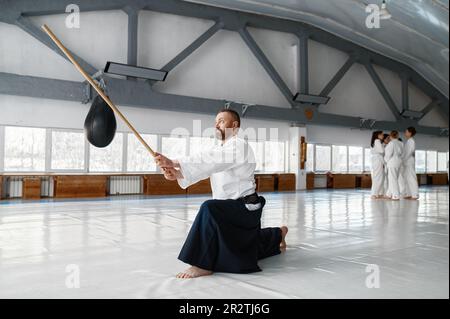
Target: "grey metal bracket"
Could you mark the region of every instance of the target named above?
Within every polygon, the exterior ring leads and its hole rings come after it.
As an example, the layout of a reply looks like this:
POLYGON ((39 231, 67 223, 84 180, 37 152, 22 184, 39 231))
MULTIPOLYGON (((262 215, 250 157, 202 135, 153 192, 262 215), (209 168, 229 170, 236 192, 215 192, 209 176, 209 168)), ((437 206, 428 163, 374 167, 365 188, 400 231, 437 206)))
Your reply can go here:
MULTIPOLYGON (((102 70, 100 70, 91 76, 95 83, 108 95, 106 82, 103 78, 104 74, 102 70)), ((86 81, 83 82, 84 88, 84 97, 81 102, 85 104, 89 103, 92 99, 92 88, 90 84, 86 81)))
POLYGON ((251 106, 254 106, 254 104, 246 104, 242 105, 242 116, 245 116, 246 113, 251 106))

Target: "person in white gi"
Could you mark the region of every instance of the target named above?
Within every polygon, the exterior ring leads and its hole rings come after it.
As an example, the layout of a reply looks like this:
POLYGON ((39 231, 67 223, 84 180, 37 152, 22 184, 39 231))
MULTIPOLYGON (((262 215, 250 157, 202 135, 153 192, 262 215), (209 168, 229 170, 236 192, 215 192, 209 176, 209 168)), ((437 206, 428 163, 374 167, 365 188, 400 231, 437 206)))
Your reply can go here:
POLYGON ((201 206, 178 258, 192 267, 178 274, 177 278, 189 279, 210 275, 214 272, 243 273, 249 273, 261 271, 257 263, 258 260, 279 254, 287 248, 285 238, 288 231, 287 227, 266 228, 262 229, 260 220, 265 202, 264 198, 257 195, 254 174, 256 167, 255 155, 246 141, 238 137, 238 132, 241 124, 239 114, 231 109, 224 109, 219 112, 216 118, 216 128, 217 136, 223 143, 206 151, 188 157, 175 160, 171 160, 158 153, 155 159, 158 166, 163 170, 165 178, 173 181, 177 180, 179 185, 184 189, 202 180, 210 178, 213 195, 213 199, 204 202, 201 206))
MULTIPOLYGON (((389 188, 388 177, 388 171, 386 162, 384 162, 384 198, 391 198, 392 196, 392 195, 389 188)), ((390 141, 390 134, 384 134, 383 143, 382 143, 384 148, 385 150, 390 141)))
MULTIPOLYGON (((404 178, 404 172, 405 166, 404 168, 404 163, 402 160, 402 163, 400 167, 399 178, 399 191, 400 197, 404 197, 406 193, 406 182, 404 178)), ((405 144, 401 138, 399 138, 398 141, 401 142, 403 146, 403 151, 405 147, 405 144)))
POLYGON ((387 166, 388 172, 389 195, 387 195, 389 199, 400 200, 400 193, 399 180, 400 168, 402 164, 403 145, 398 139, 399 135, 399 131, 392 131, 390 135, 391 139, 385 150, 385 161, 387 166))
POLYGON ((416 134, 416 129, 413 127, 409 127, 405 132, 405 136, 407 140, 405 144, 402 160, 403 158, 402 173, 405 184, 405 199, 417 200, 419 197, 418 183, 416 171, 415 166, 415 151, 416 149, 414 137, 416 134))
POLYGON ((384 164, 384 155, 385 151, 382 142, 384 135, 382 131, 377 131, 373 133, 371 143, 372 178, 372 189, 371 191, 372 199, 378 199, 384 197, 384 181, 385 177, 384 164))

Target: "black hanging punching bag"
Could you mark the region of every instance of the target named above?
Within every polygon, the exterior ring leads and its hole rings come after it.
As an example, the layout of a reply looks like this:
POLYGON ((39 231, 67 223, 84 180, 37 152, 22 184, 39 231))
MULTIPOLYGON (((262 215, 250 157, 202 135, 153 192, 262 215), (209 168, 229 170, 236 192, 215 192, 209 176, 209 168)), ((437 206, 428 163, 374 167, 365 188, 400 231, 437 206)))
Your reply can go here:
POLYGON ((94 146, 100 148, 107 147, 111 143, 114 138, 117 126, 116 119, 113 111, 101 97, 102 96, 96 96, 92 104, 84 124, 85 134, 89 142, 94 146))

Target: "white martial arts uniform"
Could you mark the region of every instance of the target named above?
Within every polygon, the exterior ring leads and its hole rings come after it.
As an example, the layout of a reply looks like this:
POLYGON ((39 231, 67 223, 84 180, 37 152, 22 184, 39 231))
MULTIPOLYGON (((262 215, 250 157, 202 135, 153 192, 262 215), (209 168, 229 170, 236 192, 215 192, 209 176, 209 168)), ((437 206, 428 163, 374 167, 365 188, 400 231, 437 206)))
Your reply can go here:
POLYGON ((388 172, 388 183, 389 185, 388 196, 394 199, 399 199, 400 197, 399 180, 400 168, 402 164, 403 144, 399 141, 397 139, 393 139, 386 147, 385 152, 385 161, 387 166, 388 172))
POLYGON ((231 199, 235 200, 255 193, 256 186, 254 176, 256 165, 255 157, 251 148, 245 140, 235 136, 230 138, 222 145, 215 146, 209 150, 187 157, 178 160, 180 164, 181 172, 184 178, 178 180, 179 185, 184 189, 200 181, 210 177, 213 199, 222 200, 231 199))
MULTIPOLYGON (((406 188, 407 188, 405 179, 404 174, 405 176, 405 168, 404 163, 403 161, 400 167, 399 176, 398 182, 399 180, 399 192, 400 196, 406 196, 407 191, 406 188)), ((403 143, 403 150, 405 146, 403 143)))
POLYGON ((281 254, 280 245, 282 238, 281 228, 277 227, 261 229, 261 218, 265 202, 264 197, 255 195, 255 184, 254 173, 256 166, 254 153, 246 141, 237 137, 232 137, 220 146, 216 146, 207 151, 179 160, 180 168, 183 178, 178 180, 180 187, 185 188, 199 181, 210 177, 214 200, 208 200, 202 204, 191 228, 178 258, 187 264, 215 272, 240 273, 250 273, 260 271, 258 260, 281 254), (257 200, 250 199, 257 196, 257 200))
POLYGON ((372 196, 379 196, 384 195, 384 178, 385 180, 384 171, 384 155, 385 151, 381 142, 378 138, 374 144, 374 145, 371 149, 372 171, 372 196))
POLYGON ((415 140, 411 137, 405 144, 403 155, 402 160, 403 158, 402 173, 405 185, 405 190, 403 195, 408 197, 419 198, 418 187, 418 183, 416 171, 415 166, 415 140))
MULTIPOLYGON (((389 188, 388 171, 387 164, 388 163, 384 162, 384 186, 385 196, 390 197, 392 196, 392 193, 389 188)), ((384 145, 385 150, 387 146, 388 145, 384 145)))

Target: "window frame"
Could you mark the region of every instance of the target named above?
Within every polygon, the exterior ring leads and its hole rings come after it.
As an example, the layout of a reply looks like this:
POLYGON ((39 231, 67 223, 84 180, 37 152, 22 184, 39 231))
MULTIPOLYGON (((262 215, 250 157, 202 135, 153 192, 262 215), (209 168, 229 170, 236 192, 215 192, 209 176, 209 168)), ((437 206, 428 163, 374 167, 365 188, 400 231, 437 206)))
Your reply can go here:
POLYGON ((49 128, 48 131, 48 136, 47 138, 49 142, 48 153, 48 157, 46 160, 46 166, 48 168, 47 172, 52 173, 88 173, 88 165, 87 159, 89 159, 89 154, 86 153, 90 151, 89 144, 85 136, 84 140, 84 165, 83 169, 53 169, 51 165, 52 163, 53 139, 53 132, 77 133, 83 133, 84 137, 84 130, 71 129, 49 128))
POLYGON ((21 174, 25 175, 40 174, 47 173, 47 167, 48 163, 47 156, 48 149, 47 145, 48 139, 48 132, 49 128, 46 128, 34 126, 11 125, 3 125, 2 136, 3 143, 2 146, 2 150, 0 151, 0 155, 2 155, 2 159, 0 159, 1 167, 3 173, 8 174, 21 174), (22 128, 35 129, 44 130, 45 134, 44 148, 44 170, 22 171, 7 171, 5 167, 6 149, 6 127, 22 128))
POLYGON ((332 144, 331 147, 332 151, 331 164, 331 172, 334 174, 348 174, 349 172, 349 149, 348 145, 336 144, 332 144), (333 161, 334 151, 334 147, 344 147, 346 150, 346 170, 344 171, 335 171, 333 166, 334 160, 333 161))
POLYGON ((115 135, 120 134, 122 134, 122 159, 121 170, 117 171, 92 171, 91 168, 90 163, 91 165, 90 157, 90 153, 91 147, 95 147, 88 142, 86 143, 89 150, 89 161, 88 159, 89 166, 87 166, 87 174, 100 174, 98 175, 107 174, 125 174, 126 172, 124 168, 124 157, 123 155, 125 147, 125 143, 126 137, 128 132, 120 131, 116 131, 115 135))
POLYGON ((438 173, 438 151, 434 150, 426 150, 426 173, 429 174, 433 174, 438 173), (428 168, 428 153, 431 152, 435 152, 436 154, 435 158, 436 170, 434 171, 429 171, 428 168))
POLYGON ((361 174, 365 172, 365 160, 364 162, 365 154, 365 147, 357 145, 347 145, 347 173, 350 174, 361 174), (350 171, 350 148, 358 148, 362 151, 360 155, 362 156, 361 170, 355 171, 350 171))
POLYGON ((332 145, 323 143, 314 143, 315 147, 314 148, 314 160, 315 158, 314 165, 314 173, 321 174, 325 174, 329 172, 332 172, 332 166, 333 150, 332 145), (317 146, 325 147, 329 147, 330 151, 330 158, 329 165, 329 169, 327 170, 321 171, 323 170, 317 170, 317 160, 316 162, 317 156, 317 146))
MULTIPOLYGON (((124 133, 126 137, 124 137, 124 145, 123 152, 124 150, 123 159, 123 169, 124 173, 129 174, 153 174, 158 173, 158 166, 156 166, 155 170, 151 171, 132 171, 128 169, 128 149, 129 145, 128 140, 129 136, 134 136, 136 135, 132 132, 128 132, 124 133)), ((156 136, 156 146, 155 150, 159 149, 160 144, 159 134, 151 133, 147 133, 139 132, 140 135, 151 135, 156 136)), ((151 156, 150 153, 149 156, 151 156)))

